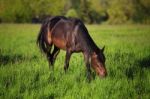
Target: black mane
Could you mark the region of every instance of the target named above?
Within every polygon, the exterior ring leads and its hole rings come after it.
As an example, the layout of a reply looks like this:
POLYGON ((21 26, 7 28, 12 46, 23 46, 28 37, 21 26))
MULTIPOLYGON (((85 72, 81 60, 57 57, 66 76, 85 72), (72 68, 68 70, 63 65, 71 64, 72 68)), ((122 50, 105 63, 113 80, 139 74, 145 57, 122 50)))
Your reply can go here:
POLYGON ((84 39, 86 44, 89 45, 87 47, 89 48, 86 48, 93 52, 94 51, 96 51, 96 53, 99 49, 89 34, 88 30, 87 29, 81 20, 78 20, 78 21, 80 25, 80 29, 82 30, 82 34, 80 34, 84 39))

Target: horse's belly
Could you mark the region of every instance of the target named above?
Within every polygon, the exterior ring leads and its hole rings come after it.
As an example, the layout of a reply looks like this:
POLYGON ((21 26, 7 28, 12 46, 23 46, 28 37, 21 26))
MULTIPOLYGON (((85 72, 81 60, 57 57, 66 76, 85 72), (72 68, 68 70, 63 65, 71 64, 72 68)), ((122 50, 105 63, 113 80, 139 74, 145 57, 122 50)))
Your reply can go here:
POLYGON ((66 41, 62 39, 59 39, 53 38, 53 44, 57 47, 61 49, 66 50, 66 41))

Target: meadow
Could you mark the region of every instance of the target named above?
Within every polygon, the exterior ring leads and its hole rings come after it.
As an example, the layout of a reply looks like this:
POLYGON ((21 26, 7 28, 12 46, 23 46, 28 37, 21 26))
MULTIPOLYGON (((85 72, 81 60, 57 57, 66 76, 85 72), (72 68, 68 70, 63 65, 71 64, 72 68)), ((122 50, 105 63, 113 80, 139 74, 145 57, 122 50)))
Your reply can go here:
POLYGON ((83 60, 83 56, 81 53, 75 54, 71 57, 70 66, 67 73, 64 72, 63 67, 64 65, 65 51, 61 51, 56 60, 54 67, 54 71, 50 70, 46 59, 44 55, 40 51, 36 44, 36 40, 40 27, 39 23, 35 25, 31 24, 0 24, 0 99, 150 99, 150 25, 116 25, 118 26, 110 25, 87 25, 87 27, 91 36, 98 46, 101 48, 105 45, 106 67, 109 75, 105 78, 100 78, 96 75, 90 83, 87 82, 86 75, 86 68, 83 60))

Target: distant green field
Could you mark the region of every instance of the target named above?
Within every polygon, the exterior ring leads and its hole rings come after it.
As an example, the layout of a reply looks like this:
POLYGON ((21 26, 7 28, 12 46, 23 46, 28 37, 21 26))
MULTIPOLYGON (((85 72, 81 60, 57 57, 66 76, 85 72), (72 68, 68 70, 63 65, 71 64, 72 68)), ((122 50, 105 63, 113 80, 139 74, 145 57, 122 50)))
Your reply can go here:
POLYGON ((56 60, 55 64, 54 73, 49 68, 46 58, 41 54, 39 49, 36 44, 36 39, 38 32, 40 28, 40 25, 22 24, 0 24, 0 99, 57 99, 150 99, 150 26, 142 25, 117 26, 93 25, 88 25, 87 27, 92 37, 98 46, 101 47, 106 46, 105 54, 106 56, 106 67, 108 72, 108 76, 106 78, 102 79, 97 76, 91 83, 87 83, 85 70, 86 70, 82 54, 75 54, 71 57, 70 66, 67 73, 64 73, 63 67, 65 55, 65 51, 61 51, 56 60))

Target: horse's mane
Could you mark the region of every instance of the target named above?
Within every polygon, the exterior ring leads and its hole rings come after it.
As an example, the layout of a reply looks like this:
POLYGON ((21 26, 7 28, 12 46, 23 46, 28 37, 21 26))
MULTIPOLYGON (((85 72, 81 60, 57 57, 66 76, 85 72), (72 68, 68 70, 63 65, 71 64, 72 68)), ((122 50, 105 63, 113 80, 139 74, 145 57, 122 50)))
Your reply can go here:
POLYGON ((82 30, 81 36, 83 36, 83 37, 86 41, 88 44, 88 48, 87 49, 91 50, 89 51, 93 51, 93 50, 97 52, 99 51, 99 49, 91 37, 86 27, 81 20, 78 19, 76 20, 79 25, 81 32, 82 30))

